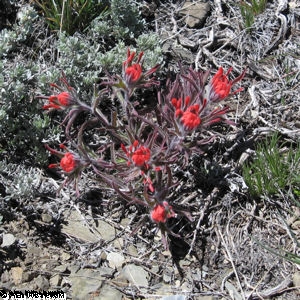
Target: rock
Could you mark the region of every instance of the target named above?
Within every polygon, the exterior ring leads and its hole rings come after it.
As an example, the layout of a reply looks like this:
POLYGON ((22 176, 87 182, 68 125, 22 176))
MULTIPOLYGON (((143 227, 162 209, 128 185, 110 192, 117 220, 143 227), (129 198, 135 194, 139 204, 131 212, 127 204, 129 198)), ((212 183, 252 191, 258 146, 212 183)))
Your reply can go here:
POLYGON ((116 289, 111 286, 107 284, 105 284, 101 289, 100 293, 96 298, 95 296, 94 300, 112 300, 110 299, 117 300, 122 300, 122 293, 116 289))
POLYGON ((22 281, 23 283, 28 282, 33 280, 35 276, 35 273, 33 272, 25 272, 27 271, 23 272, 22 277, 22 281))
POLYGON ((13 267, 12 269, 11 267, 11 272, 12 278, 14 282, 15 285, 19 285, 22 281, 23 269, 20 267, 13 267))
POLYGON ((226 288, 228 292, 231 297, 231 299, 240 300, 244 299, 243 298, 234 285, 232 284, 228 281, 226 281, 225 284, 225 288, 226 288))
POLYGON ((64 261, 66 261, 70 259, 71 257, 71 255, 70 254, 66 252, 62 252, 61 256, 61 260, 64 261))
POLYGON ((1 247, 8 247, 14 244, 16 240, 15 236, 13 234, 7 233, 9 234, 3 234, 2 238, 2 242, 1 247))
MULTIPOLYGON (((110 240, 114 238, 116 233, 115 228, 102 220, 98 220, 97 226, 94 224, 88 226, 87 223, 77 211, 73 211, 71 214, 66 216, 68 220, 68 225, 63 225, 62 232, 67 235, 71 236, 84 242, 95 242, 101 239, 106 240, 110 240)), ((89 222, 93 223, 93 221, 89 222)))
POLYGON ((186 16, 186 24, 191 28, 196 28, 201 26, 205 21, 208 14, 210 10, 210 6, 208 2, 200 2, 198 1, 194 3, 191 1, 186 1, 183 6, 180 12, 181 15, 186 16))
POLYGON ((102 285, 104 278, 102 277, 100 272, 95 270, 89 269, 80 269, 78 272, 69 276, 72 286, 72 300, 90 299, 90 295, 98 292, 100 289, 102 285))
POLYGON ((187 297, 184 295, 169 295, 171 296, 166 296, 161 298, 160 300, 187 300, 187 297))
POLYGON ((52 216, 48 214, 44 213, 42 215, 41 213, 41 218, 43 222, 47 223, 51 223, 52 221, 52 216))
POLYGON ((128 254, 132 256, 136 256, 134 257, 138 256, 138 252, 135 246, 133 245, 129 245, 127 251, 128 249, 128 254))
POLYGON ((147 287, 148 285, 148 273, 141 267, 133 264, 129 264, 125 266, 122 271, 123 276, 131 283, 136 286, 143 287, 147 287))
POLYGON ((215 300, 217 299, 213 296, 199 296, 194 299, 196 300, 215 300))
POLYGON ((40 275, 33 280, 34 289, 35 289, 39 291, 47 291, 50 285, 49 282, 44 276, 40 275))
POLYGON ((62 276, 58 274, 57 274, 53 276, 52 276, 49 281, 50 282, 50 286, 53 288, 54 287, 59 287, 61 284, 62 280, 62 276))
POLYGON ((296 272, 293 274, 293 279, 292 277, 293 281, 293 286, 295 287, 299 287, 300 285, 300 272, 298 272, 300 271, 296 272))
POLYGON ((163 277, 163 281, 166 283, 170 283, 172 280, 173 273, 173 269, 168 267, 164 269, 163 277))
POLYGON ((121 267, 125 260, 124 256, 122 254, 115 252, 111 252, 107 254, 107 259, 109 263, 109 266, 114 269, 120 267, 121 267))

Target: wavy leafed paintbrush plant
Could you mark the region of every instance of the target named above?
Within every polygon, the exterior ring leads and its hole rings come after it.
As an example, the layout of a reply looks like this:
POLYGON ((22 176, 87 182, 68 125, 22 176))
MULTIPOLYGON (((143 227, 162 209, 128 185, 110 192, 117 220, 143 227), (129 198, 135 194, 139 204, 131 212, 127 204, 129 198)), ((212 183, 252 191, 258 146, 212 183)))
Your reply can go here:
POLYGON ((129 50, 122 67, 122 74, 108 75, 101 82, 90 103, 82 102, 75 88, 69 85, 67 78, 63 74, 60 84, 51 84, 54 91, 53 95, 39 97, 45 100, 44 110, 61 110, 66 115, 63 122, 65 141, 60 146, 46 145, 51 154, 59 158, 59 162, 50 164, 49 168, 57 168, 66 175, 61 188, 72 183, 77 194, 80 195, 79 180, 83 174, 92 174, 93 179, 113 190, 130 204, 145 207, 149 217, 162 233, 163 241, 167 247, 166 234, 176 235, 168 226, 168 219, 182 217, 192 220, 191 216, 187 210, 174 204, 174 199, 170 197, 171 191, 180 183, 173 178, 174 167, 187 167, 191 155, 203 153, 202 146, 211 143, 215 137, 206 133, 212 125, 223 122, 234 125, 227 117, 230 107, 224 104, 229 97, 241 91, 242 87, 236 89, 232 87, 244 77, 245 71, 233 80, 229 79, 231 68, 225 73, 221 66, 214 75, 210 77, 210 72, 201 72, 189 69, 178 74, 174 80, 168 79, 163 88, 155 77, 159 64, 148 70, 143 69, 143 52, 137 54, 129 50), (157 97, 149 107, 139 102, 137 89, 158 89, 157 97), (109 111, 100 104, 108 99, 114 104, 109 111), (90 131, 96 132, 96 141, 92 144, 87 137, 90 131), (97 137, 105 137, 105 143, 97 142, 97 137), (76 122, 80 118, 81 122, 76 122))

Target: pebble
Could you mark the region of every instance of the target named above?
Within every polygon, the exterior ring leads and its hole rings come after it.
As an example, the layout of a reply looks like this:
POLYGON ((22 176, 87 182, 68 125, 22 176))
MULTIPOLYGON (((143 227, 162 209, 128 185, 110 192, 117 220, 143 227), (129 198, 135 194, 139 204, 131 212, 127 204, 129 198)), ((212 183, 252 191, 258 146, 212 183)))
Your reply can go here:
POLYGON ((44 214, 41 214, 41 218, 43 222, 47 223, 51 223, 52 221, 52 216, 46 213, 42 213, 44 214))
POLYGON ((50 286, 53 287, 59 287, 61 284, 62 280, 62 276, 58 274, 57 274, 53 276, 52 276, 49 281, 50 282, 50 286))
POLYGON ((2 242, 1 247, 8 247, 14 244, 16 240, 15 236, 13 234, 7 233, 9 234, 3 234, 2 238, 2 242))
POLYGON ((194 3, 191 1, 186 1, 183 6, 180 12, 181 14, 186 16, 186 24, 191 28, 195 28, 201 26, 205 21, 209 11, 210 11, 210 6, 208 2, 204 2, 198 1, 194 3))
POLYGON ((107 259, 109 263, 109 267, 113 268, 114 269, 122 266, 125 260, 124 256, 122 254, 115 252, 111 252, 107 254, 107 259))
POLYGON ((94 300, 122 300, 122 293, 116 289, 107 284, 105 284, 101 289, 100 293, 96 298, 95 296, 94 300))
POLYGON ((12 278, 14 282, 15 285, 19 285, 22 281, 23 269, 20 267, 13 267, 12 269, 11 267, 11 272, 12 278))
POLYGON ((148 273, 140 266, 139 266, 132 264, 128 264, 123 268, 122 273, 127 280, 134 285, 140 287, 144 286, 145 287, 149 286, 148 285, 148 273))
POLYGON ((296 287, 300 287, 300 273, 299 271, 294 273, 292 278, 293 282, 293 286, 296 287))
POLYGON ((48 290, 49 286, 50 286, 49 282, 44 276, 40 275, 33 280, 35 285, 35 289, 39 290, 40 291, 44 291, 48 290))
POLYGON ((80 269, 79 271, 74 274, 69 275, 69 280, 71 281, 72 287, 72 300, 90 299, 91 294, 96 293, 100 290, 102 284, 104 279, 101 275, 99 271, 94 270, 90 269, 80 269))

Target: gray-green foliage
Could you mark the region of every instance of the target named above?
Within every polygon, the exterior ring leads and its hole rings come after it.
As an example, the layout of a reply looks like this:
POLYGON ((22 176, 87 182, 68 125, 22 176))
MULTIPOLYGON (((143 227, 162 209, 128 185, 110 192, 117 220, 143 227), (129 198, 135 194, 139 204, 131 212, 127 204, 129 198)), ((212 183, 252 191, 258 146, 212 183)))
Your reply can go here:
POLYGON ((4 161, 0 161, 0 178, 1 182, 5 188, 5 193, 4 200, 16 199, 17 200, 24 198, 29 198, 33 196, 35 191, 39 186, 41 182, 42 176, 41 172, 39 169, 31 167, 27 168, 20 164, 6 163, 8 162, 4 161))
POLYGON ((26 41, 34 29, 33 24, 37 20, 38 16, 37 12, 29 5, 21 7, 17 15, 17 23, 13 25, 12 29, 3 29, 0 33, 0 57, 7 55, 10 52, 15 50, 22 43, 26 41))
POLYGON ((256 155, 252 162, 245 164, 243 168, 243 176, 251 194, 254 196, 268 196, 280 193, 287 189, 296 194, 299 190, 300 178, 300 142, 294 147, 285 148, 285 144, 279 142, 279 138, 277 134, 275 134, 264 142, 258 145, 256 152, 256 155))
POLYGON ((0 70, 1 74, 0 81, 0 102, 1 106, 0 111, 0 152, 1 156, 10 158, 11 160, 18 161, 27 159, 35 163, 41 163, 47 158, 41 142, 50 126, 50 119, 41 112, 38 104, 38 100, 35 99, 34 88, 37 82, 37 70, 36 66, 32 61, 19 60, 9 61, 5 59, 0 62, 0 70))

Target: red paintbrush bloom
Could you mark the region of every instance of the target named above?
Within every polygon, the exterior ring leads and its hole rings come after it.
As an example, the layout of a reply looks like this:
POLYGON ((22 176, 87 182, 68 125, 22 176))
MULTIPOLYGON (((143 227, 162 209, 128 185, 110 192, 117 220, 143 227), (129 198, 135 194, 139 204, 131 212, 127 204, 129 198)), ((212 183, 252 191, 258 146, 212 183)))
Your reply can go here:
POLYGON ((52 95, 48 97, 49 104, 43 106, 43 109, 52 109, 50 108, 57 109, 63 109, 70 105, 72 102, 72 97, 69 92, 63 92, 57 95, 52 95))
POLYGON ((200 113, 200 108, 199 104, 196 104, 188 106, 191 102, 191 98, 188 96, 186 96, 183 103, 182 98, 177 99, 175 98, 171 98, 171 102, 175 109, 175 118, 179 118, 180 122, 183 126, 185 130, 191 130, 195 129, 201 124, 201 120, 199 115, 200 113))
POLYGON ((236 93, 244 89, 240 88, 232 93, 231 93, 231 89, 234 84, 239 81, 244 77, 245 73, 245 69, 242 74, 233 80, 231 82, 228 78, 228 74, 229 75, 233 68, 229 68, 229 69, 225 75, 222 67, 220 67, 216 74, 213 77, 211 81, 211 101, 216 102, 216 101, 220 101, 224 99, 231 94, 235 94, 236 93))
POLYGON ((125 72, 127 79, 128 82, 132 84, 133 83, 137 82, 141 77, 142 73, 142 69, 141 65, 137 63, 138 64, 134 64, 126 68, 125 72))
MULTIPOLYGON (((131 159, 131 160, 136 166, 140 167, 147 166, 147 162, 150 160, 151 154, 150 149, 144 146, 139 146, 139 143, 136 139, 130 147, 129 148, 129 152, 123 144, 121 146, 122 150, 126 153, 127 157, 131 159)), ((130 164, 130 160, 129 163, 127 164, 130 164)))
POLYGON ((190 130, 196 129, 200 124, 201 122, 201 120, 199 116, 199 105, 197 104, 190 106, 187 110, 182 113, 182 116, 180 120, 183 125, 185 129, 190 130))
POLYGON ((131 157, 132 160, 136 166, 140 166, 140 167, 146 164, 150 159, 150 150, 147 148, 143 146, 142 146, 135 150, 131 157))
POLYGON ((143 72, 142 67, 142 60, 144 53, 140 52, 136 59, 134 63, 133 62, 135 58, 136 54, 135 52, 131 52, 128 48, 127 54, 127 58, 123 63, 123 83, 125 83, 126 87, 130 89, 134 89, 140 87, 148 87, 154 85, 158 85, 159 83, 152 78, 148 78, 158 69, 159 65, 157 65, 149 70, 145 72, 143 72))
POLYGON ((160 223, 158 222, 164 223, 166 222, 168 218, 175 217, 175 214, 172 208, 173 207, 169 205, 167 201, 163 201, 163 203, 157 204, 153 209, 151 212, 151 219, 155 222, 160 223))
POLYGON ((67 152, 61 160, 60 163, 61 168, 66 172, 68 173, 74 170, 77 166, 77 162, 74 155, 72 153, 68 152, 67 152))

